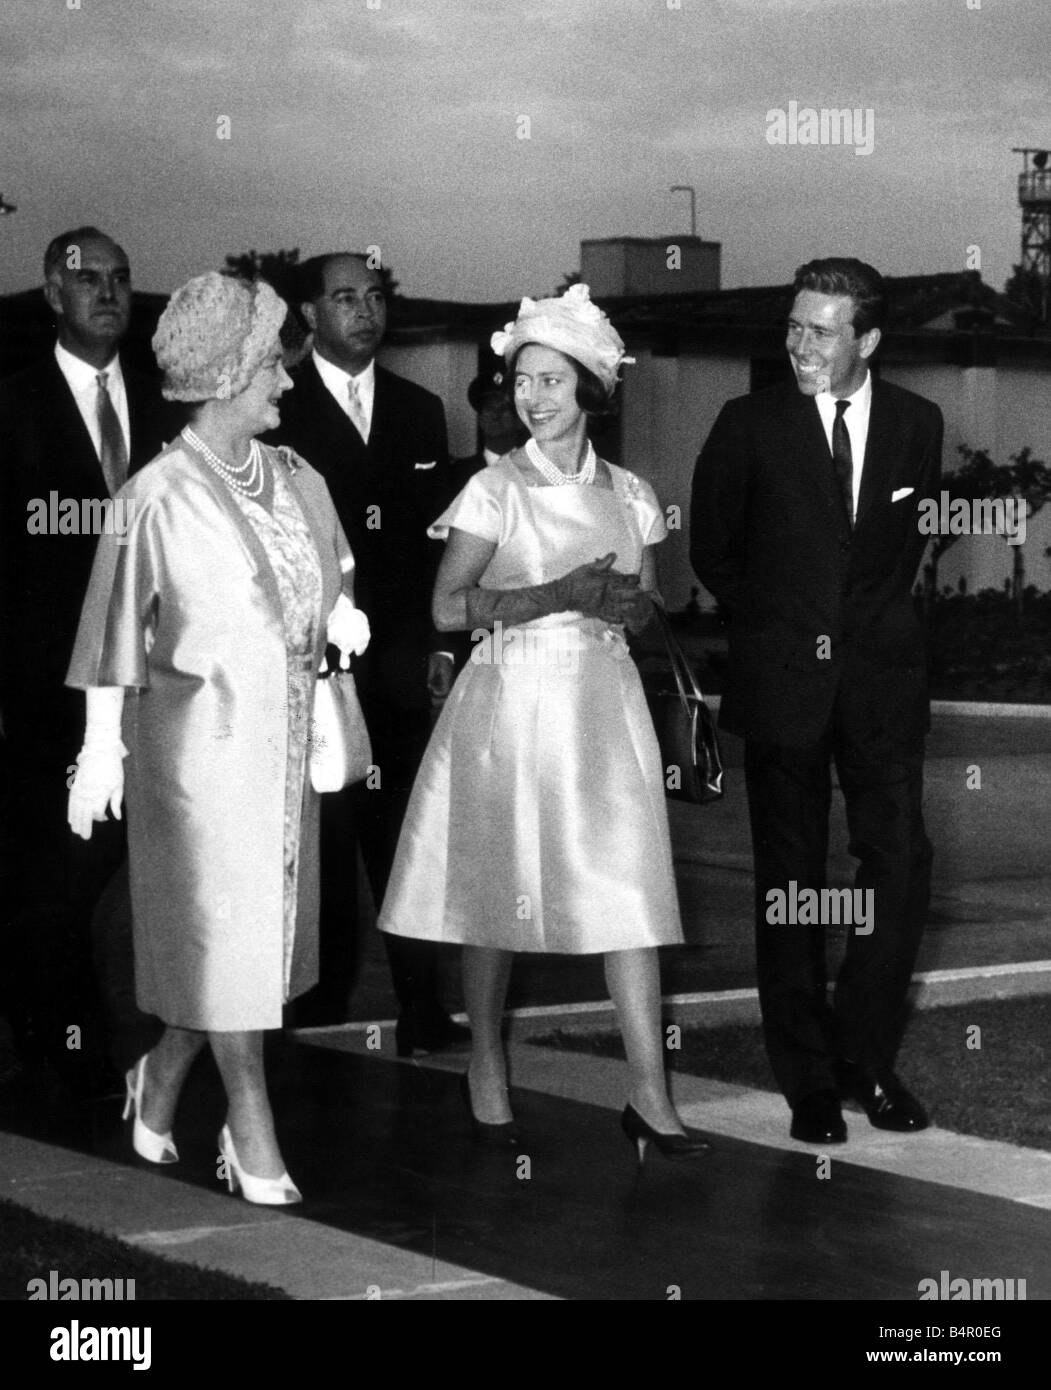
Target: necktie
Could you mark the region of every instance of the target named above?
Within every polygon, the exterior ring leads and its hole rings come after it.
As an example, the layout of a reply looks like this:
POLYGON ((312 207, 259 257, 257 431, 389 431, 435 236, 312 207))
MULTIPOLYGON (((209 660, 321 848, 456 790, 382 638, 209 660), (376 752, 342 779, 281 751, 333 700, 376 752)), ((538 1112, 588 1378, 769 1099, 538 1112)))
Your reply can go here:
POLYGON ((361 436, 363 441, 367 443, 369 432, 368 424, 363 404, 360 397, 357 384, 353 378, 348 378, 349 415, 352 421, 361 436))
POLYGON ((836 400, 836 416, 832 430, 832 454, 836 479, 843 501, 849 522, 853 526, 854 509, 853 504, 853 466, 851 442, 844 418, 844 413, 851 403, 847 400, 836 400))
POLYGON ((100 461, 110 494, 114 497, 126 480, 128 473, 128 457, 123 432, 107 386, 108 372, 97 373, 97 417, 100 439, 100 461))

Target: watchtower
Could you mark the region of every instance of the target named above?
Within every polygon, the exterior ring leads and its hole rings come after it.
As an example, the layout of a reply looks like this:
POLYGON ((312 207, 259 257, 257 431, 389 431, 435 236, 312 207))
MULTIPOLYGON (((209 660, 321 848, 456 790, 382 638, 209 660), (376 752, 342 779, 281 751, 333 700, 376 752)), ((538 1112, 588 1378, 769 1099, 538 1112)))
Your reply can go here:
POLYGON ((1019 176, 1018 197, 1022 213, 1021 250, 1021 271, 1024 279, 1029 275, 1036 277, 1039 299, 1036 305, 1042 323, 1047 323, 1049 318, 1049 291, 1051 287, 1051 170, 1047 167, 1051 158, 1051 150, 1015 147, 1012 152, 1023 154, 1024 168, 1019 176))

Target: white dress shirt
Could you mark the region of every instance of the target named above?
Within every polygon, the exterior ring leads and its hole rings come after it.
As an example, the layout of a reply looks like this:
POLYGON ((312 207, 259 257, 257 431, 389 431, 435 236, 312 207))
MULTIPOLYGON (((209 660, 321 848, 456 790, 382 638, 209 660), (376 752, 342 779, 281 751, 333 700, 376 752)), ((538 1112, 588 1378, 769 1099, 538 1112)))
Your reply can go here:
POLYGON ((314 349, 312 353, 313 362, 325 386, 349 419, 353 420, 350 409, 349 381, 353 380, 366 422, 367 433, 371 433, 375 391, 375 361, 371 361, 361 373, 353 375, 324 358, 314 349))
POLYGON ((97 456, 101 459, 101 437, 98 420, 98 391, 97 376, 103 371, 107 373, 106 385, 121 427, 128 458, 131 454, 129 416, 126 389, 118 355, 114 356, 104 368, 96 368, 68 351, 60 343, 55 344, 56 361, 70 389, 93 444, 97 456))
POLYGON ((850 406, 843 414, 850 441, 853 467, 852 489, 853 495, 853 511, 852 520, 856 518, 870 417, 872 396, 872 374, 867 372, 861 387, 849 397, 837 397, 828 392, 821 392, 815 397, 831 455, 832 449, 832 432, 836 414, 836 400, 841 399, 849 400, 850 406))

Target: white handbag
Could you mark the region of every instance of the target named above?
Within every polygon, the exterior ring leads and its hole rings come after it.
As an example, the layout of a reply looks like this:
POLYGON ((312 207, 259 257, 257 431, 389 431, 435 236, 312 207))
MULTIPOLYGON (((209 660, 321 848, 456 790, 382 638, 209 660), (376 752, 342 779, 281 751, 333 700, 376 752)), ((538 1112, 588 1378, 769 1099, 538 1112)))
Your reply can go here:
POLYGON ((371 744, 352 673, 338 671, 320 678, 316 681, 313 714, 311 722, 309 759, 311 784, 317 793, 334 792, 366 778, 372 763, 371 744))

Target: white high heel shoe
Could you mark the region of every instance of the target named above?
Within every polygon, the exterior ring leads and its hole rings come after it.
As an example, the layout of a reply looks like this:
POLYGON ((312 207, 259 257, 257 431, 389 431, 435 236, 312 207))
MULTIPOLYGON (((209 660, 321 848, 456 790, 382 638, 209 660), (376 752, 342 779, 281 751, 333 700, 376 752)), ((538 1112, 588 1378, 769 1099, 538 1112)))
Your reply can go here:
POLYGON ((147 1127, 141 1118, 145 1065, 148 1054, 144 1054, 135 1066, 125 1076, 127 1091, 122 1120, 134 1116, 132 1136, 133 1148, 138 1155, 151 1162, 158 1164, 171 1164, 177 1162, 179 1156, 170 1131, 164 1134, 158 1134, 147 1127))
POLYGON ((265 1205, 287 1205, 302 1202, 302 1196, 286 1171, 277 1179, 261 1178, 248 1174, 239 1163, 228 1126, 224 1125, 219 1137, 220 1154, 227 1164, 227 1179, 230 1192, 234 1194, 239 1186, 244 1198, 251 1203, 265 1205))

